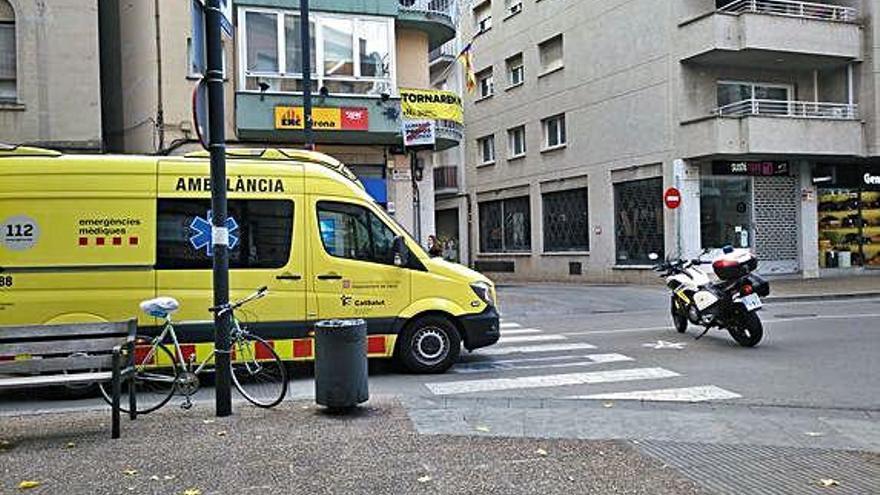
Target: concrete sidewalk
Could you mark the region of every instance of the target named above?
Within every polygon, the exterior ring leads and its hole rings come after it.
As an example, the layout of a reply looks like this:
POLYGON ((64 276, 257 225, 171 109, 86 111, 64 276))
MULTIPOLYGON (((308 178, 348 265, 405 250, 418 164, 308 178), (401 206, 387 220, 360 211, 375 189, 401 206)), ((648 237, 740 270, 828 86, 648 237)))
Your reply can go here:
POLYGON ((880 297, 880 272, 860 275, 842 276, 826 276, 814 279, 769 278, 771 286, 771 294, 768 300, 777 302, 788 301, 833 298, 838 299, 856 297, 880 297))
POLYGON ((124 420, 121 440, 109 440, 108 414, 104 411, 36 415, 0 418, 0 493, 17 493, 20 481, 31 480, 41 484, 26 493, 101 494, 246 494, 251 493, 380 494, 438 493, 645 494, 706 494, 681 475, 626 442, 433 435, 421 435, 414 429, 404 408, 391 398, 377 398, 353 417, 330 417, 308 402, 287 402, 272 410, 262 410, 240 403, 233 417, 217 419, 212 416, 213 407, 200 405, 187 413, 171 406, 132 422, 124 420))

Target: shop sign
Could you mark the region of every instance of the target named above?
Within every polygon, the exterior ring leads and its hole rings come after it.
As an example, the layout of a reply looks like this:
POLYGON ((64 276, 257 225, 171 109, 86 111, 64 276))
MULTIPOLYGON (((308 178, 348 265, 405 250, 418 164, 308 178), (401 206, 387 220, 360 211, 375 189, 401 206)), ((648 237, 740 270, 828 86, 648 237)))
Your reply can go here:
POLYGON ((716 161, 712 163, 712 175, 733 175, 756 176, 790 176, 789 162, 767 161, 738 161, 734 162, 722 161, 716 161))
MULTIPOLYGON (((312 111, 312 126, 314 131, 334 131, 338 130, 355 131, 367 131, 369 127, 369 113, 367 108, 361 107, 346 107, 334 108, 314 107, 312 111)), ((300 130, 304 128, 304 112, 303 107, 280 106, 275 108, 275 129, 284 130, 300 130)))
POLYGON ((863 176, 863 181, 865 185, 870 186, 880 186, 880 175, 874 175, 867 171, 863 176))
POLYGON ((407 148, 432 148, 436 142, 434 120, 403 120, 403 126, 404 146, 407 148))
POLYGON ((463 114, 461 98, 455 93, 450 91, 400 88, 401 108, 404 117, 410 119, 450 120, 463 124, 463 114))

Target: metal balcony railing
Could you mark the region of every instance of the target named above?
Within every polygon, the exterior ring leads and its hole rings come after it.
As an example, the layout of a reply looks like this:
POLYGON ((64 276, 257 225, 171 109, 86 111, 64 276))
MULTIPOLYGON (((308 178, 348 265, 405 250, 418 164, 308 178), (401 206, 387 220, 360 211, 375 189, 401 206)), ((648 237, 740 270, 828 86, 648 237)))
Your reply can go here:
POLYGON ((756 13, 804 18, 827 21, 853 22, 857 21, 857 9, 850 7, 820 3, 785 0, 735 0, 718 9, 719 12, 738 14, 747 13, 756 13))
POLYGON ((435 191, 446 190, 452 189, 457 190, 459 186, 458 181, 458 166, 442 166, 434 169, 434 187, 435 191))
POLYGON ((456 40, 453 39, 434 49, 429 52, 429 61, 433 62, 442 58, 449 60, 453 60, 458 54, 456 50, 457 47, 456 40))
POLYGON ((457 0, 397 0, 402 11, 416 12, 424 14, 448 17, 450 22, 454 23, 457 18, 457 0))
POLYGON ((435 123, 435 133, 438 138, 452 139, 461 142, 463 139, 463 125, 455 121, 445 120, 437 120, 435 123))
POLYGON ((752 115, 797 118, 832 119, 854 120, 858 118, 858 108, 856 104, 816 102, 757 99, 749 99, 735 102, 716 108, 713 113, 719 116, 739 117, 752 115))

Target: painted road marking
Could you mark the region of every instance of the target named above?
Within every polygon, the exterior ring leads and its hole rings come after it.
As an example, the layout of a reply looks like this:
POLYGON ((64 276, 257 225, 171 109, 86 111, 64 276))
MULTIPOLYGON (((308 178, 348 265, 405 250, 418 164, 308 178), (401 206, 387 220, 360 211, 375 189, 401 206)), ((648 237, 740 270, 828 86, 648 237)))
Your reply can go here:
POLYGON ((501 355, 521 353, 543 352, 571 351, 576 350, 595 349, 596 346, 584 343, 567 343, 565 344, 552 344, 502 347, 494 348, 485 348, 478 351, 479 355, 501 355))
POLYGON ((619 354, 596 354, 581 356, 557 356, 552 359, 491 361, 477 362, 457 365, 450 370, 451 373, 463 374, 499 371, 544 369, 576 367, 592 366, 605 363, 635 361, 630 357, 619 354), (562 361, 566 359, 570 362, 558 362, 554 363, 551 361, 562 361), (577 358, 586 359, 578 361, 570 361, 577 358), (532 362, 532 364, 519 364, 523 362, 532 362))
POLYGON ((678 373, 661 368, 642 368, 575 373, 508 378, 504 378, 426 383, 425 386, 436 395, 442 395, 522 389, 555 387, 588 384, 594 384, 667 378, 680 376, 678 373))
POLYGON ((567 337, 560 335, 530 335, 506 337, 502 334, 498 342, 500 344, 514 343, 537 342, 567 340, 567 337))
POLYGON ((517 323, 509 322, 504 322, 500 323, 500 329, 511 328, 517 328, 521 327, 521 325, 517 323))
POLYGON ((534 328, 522 328, 518 329, 501 329, 502 336, 515 335, 520 335, 540 333, 544 331, 534 328))
POLYGON ((700 402, 714 400, 721 400, 741 398, 741 395, 713 385, 675 388, 611 393, 607 393, 567 397, 572 399, 628 400, 685 402, 700 402))

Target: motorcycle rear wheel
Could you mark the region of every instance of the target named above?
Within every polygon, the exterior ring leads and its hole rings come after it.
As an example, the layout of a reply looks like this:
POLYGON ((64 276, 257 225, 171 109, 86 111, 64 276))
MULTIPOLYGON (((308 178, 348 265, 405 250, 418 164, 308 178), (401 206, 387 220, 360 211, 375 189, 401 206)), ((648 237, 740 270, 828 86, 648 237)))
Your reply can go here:
POLYGON ((675 328, 678 333, 684 333, 687 329, 689 323, 685 308, 682 307, 682 303, 678 301, 677 295, 673 295, 671 299, 671 314, 675 328))
POLYGON ((763 327, 759 317, 755 312, 744 312, 741 316, 728 330, 732 338, 739 344, 744 347, 754 347, 760 342, 763 336, 763 327))

